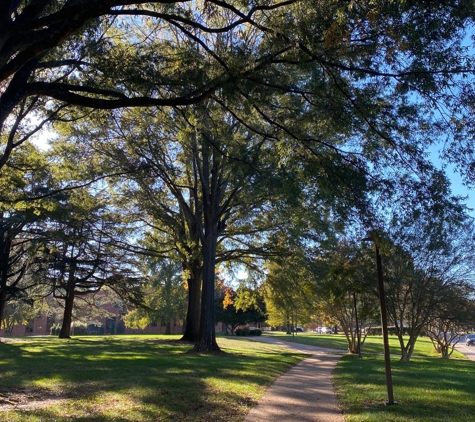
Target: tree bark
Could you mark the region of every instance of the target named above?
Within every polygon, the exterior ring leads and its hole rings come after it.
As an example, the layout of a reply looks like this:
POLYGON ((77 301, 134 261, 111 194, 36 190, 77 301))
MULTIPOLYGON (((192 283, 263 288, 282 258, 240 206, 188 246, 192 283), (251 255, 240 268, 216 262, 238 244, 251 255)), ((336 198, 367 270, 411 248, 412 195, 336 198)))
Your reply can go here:
POLYGON ((199 339, 192 351, 199 353, 212 353, 219 352, 220 349, 216 341, 215 328, 214 307, 215 273, 216 258, 217 236, 217 231, 211 228, 212 234, 206 237, 203 246, 203 282, 199 339))
POLYGON ((190 269, 190 274, 187 281, 188 289, 188 303, 185 327, 185 330, 181 341, 196 343, 199 338, 200 323, 201 301, 201 263, 199 267, 195 266, 190 269))
POLYGON ((74 303, 75 294, 74 287, 68 291, 65 301, 65 305, 62 324, 60 332, 58 337, 62 339, 71 338, 70 334, 71 334, 72 315, 74 303))
MULTIPOLYGON (((10 267, 9 264, 11 245, 11 236, 8 235, 8 230, 3 225, 0 235, 0 327, 2 326, 7 298, 8 276, 9 271, 10 267)), ((3 212, 0 215, 1 220, 3 221, 3 212)))
POLYGON ((2 292, 0 295, 0 329, 2 326, 3 320, 6 303, 7 293, 6 292, 2 292))

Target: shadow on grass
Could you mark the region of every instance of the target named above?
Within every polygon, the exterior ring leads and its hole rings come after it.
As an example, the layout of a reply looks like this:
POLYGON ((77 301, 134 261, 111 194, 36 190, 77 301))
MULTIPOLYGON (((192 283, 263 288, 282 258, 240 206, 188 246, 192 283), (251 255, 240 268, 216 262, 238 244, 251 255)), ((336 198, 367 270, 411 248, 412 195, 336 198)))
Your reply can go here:
POLYGON ((18 406, 15 410, 3 414, 11 421, 22 421, 27 413, 42 421, 64 420, 91 421, 115 420, 122 421, 179 420, 183 421, 232 420, 231 415, 246 413, 249 406, 254 403, 257 391, 261 390, 283 371, 298 360, 296 353, 260 353, 258 357, 252 355, 228 353, 219 356, 186 354, 191 346, 174 341, 166 341, 150 338, 127 340, 118 337, 99 340, 86 338, 63 341, 48 339, 5 344, 0 345, 0 363, 4 369, 0 374, 0 393, 8 394, 16 390, 32 396, 38 402, 44 399, 43 406, 18 406), (57 404, 54 399, 59 399, 62 404, 57 404))

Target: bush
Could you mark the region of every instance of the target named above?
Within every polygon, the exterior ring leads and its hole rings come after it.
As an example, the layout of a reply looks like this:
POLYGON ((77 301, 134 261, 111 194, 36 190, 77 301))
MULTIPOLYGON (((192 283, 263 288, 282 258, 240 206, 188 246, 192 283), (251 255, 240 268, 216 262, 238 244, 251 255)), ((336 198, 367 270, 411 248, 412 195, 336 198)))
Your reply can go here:
POLYGON ((262 334, 262 330, 258 329, 255 329, 251 330, 248 328, 244 328, 242 329, 238 329, 235 331, 235 335, 238 336, 259 336, 262 334))

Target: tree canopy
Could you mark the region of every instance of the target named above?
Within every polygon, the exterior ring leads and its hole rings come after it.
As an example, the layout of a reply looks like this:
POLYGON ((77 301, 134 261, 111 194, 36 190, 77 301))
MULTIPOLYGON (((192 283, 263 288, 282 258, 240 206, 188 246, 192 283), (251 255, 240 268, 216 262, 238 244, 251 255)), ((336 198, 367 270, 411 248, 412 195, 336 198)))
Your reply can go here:
MULTIPOLYGON (((412 273, 432 282, 447 281, 444 268, 456 268, 456 245, 451 241, 461 228, 469 227, 460 199, 452 196, 445 173, 436 169, 427 156, 427 147, 445 140, 445 156, 452 160, 460 153, 460 170, 469 182, 473 171, 473 93, 474 59, 467 28, 473 28, 475 9, 472 1, 374 1, 338 2, 323 0, 178 2, 174 1, 8 0, 0 12, 0 154, 2 221, 9 239, 11 217, 39 214, 33 199, 43 199, 81 184, 86 199, 96 185, 111 191, 115 201, 106 201, 104 212, 126 208, 135 225, 134 235, 143 235, 149 227, 146 240, 117 236, 122 251, 150 253, 162 259, 179 258, 195 305, 201 300, 201 315, 189 308, 188 326, 200 331, 197 352, 217 349, 214 334, 215 265, 225 261, 248 262, 253 258, 275 258, 268 267, 267 282, 286 291, 285 298, 295 299, 286 312, 312 295, 312 284, 295 282, 305 274, 307 263, 321 258, 343 234, 355 237, 368 230, 382 232, 402 260, 410 260, 412 273), (27 167, 27 161, 40 160, 27 142, 46 126, 65 134, 48 156, 55 177, 44 177, 44 187, 27 167), (295 251, 295 255, 279 254, 279 250, 295 251), (62 167, 54 162, 64 156, 62 167), (21 151, 32 152, 28 160, 21 151)), ((63 214, 60 227, 71 228, 88 200, 77 203, 69 195, 63 214)), ((353 275, 343 271, 344 277, 333 277, 332 288, 346 286, 353 275)), ((66 239, 71 244, 82 239, 66 239)))

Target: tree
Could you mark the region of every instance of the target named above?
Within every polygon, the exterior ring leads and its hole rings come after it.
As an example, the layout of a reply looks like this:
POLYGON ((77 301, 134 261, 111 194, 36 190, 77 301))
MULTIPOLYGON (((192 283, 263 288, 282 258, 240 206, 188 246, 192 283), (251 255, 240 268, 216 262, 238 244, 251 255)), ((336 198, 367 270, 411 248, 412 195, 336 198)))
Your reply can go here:
MULTIPOLYGON (((0 132, 9 125, 8 118, 18 108, 27 109, 37 116, 43 113, 46 121, 58 113, 65 104, 104 109, 139 106, 167 106, 196 104, 224 86, 233 84, 236 76, 249 71, 249 60, 245 60, 240 69, 230 66, 229 58, 212 48, 212 40, 216 35, 239 30, 242 35, 249 27, 259 27, 254 20, 280 5, 235 5, 212 2, 187 4, 178 2, 160 1, 155 2, 112 0, 99 3, 89 0, 80 2, 70 1, 59 2, 51 0, 8 0, 0 12, 0 25, 3 29, 0 44, 0 132), (222 70, 208 74, 208 70, 217 67, 222 70), (139 95, 138 88, 147 90, 147 94, 139 95), (201 59, 193 53, 201 49, 201 59), (184 66, 174 66, 178 58, 184 66), (157 39, 162 47, 156 48, 157 39), (54 99, 59 105, 47 100, 54 99), (169 35, 163 39, 164 32, 169 35)), ((0 168, 5 164, 11 152, 18 144, 9 138, 0 158, 0 168)), ((254 67, 262 65, 256 60, 254 67)), ((234 60, 239 58, 237 49, 234 60)))
MULTIPOLYGON (((352 174, 373 173, 373 189, 381 179, 375 176, 388 162, 395 166, 408 162, 418 167, 425 167, 421 145, 431 140, 438 116, 423 105, 440 103, 453 84, 453 73, 471 74, 470 64, 461 46, 464 26, 474 18, 469 0, 453 4, 425 2, 384 2, 376 7, 374 2, 347 3, 320 1, 317 8, 312 0, 279 4, 247 5, 206 2, 201 11, 198 3, 178 4, 106 2, 99 7, 90 2, 68 2, 49 9, 50 2, 29 1, 28 5, 10 2, 2 16, 6 28, 4 49, 0 51, 1 79, 4 83, 0 105, 0 124, 4 127, 9 116, 26 100, 52 98, 56 100, 43 108, 59 112, 64 103, 96 108, 155 105, 161 107, 200 104, 187 110, 199 124, 192 124, 196 133, 207 142, 210 161, 193 159, 200 171, 203 203, 208 205, 200 220, 202 230, 192 239, 201 241, 202 263, 206 316, 200 325, 208 326, 201 349, 215 349, 211 325, 213 266, 216 262, 216 241, 229 223, 228 208, 218 201, 221 176, 208 172, 215 163, 219 168, 221 150, 211 147, 212 121, 203 111, 211 97, 242 125, 241 133, 257 132, 261 139, 271 140, 278 149, 294 148, 305 159, 313 156, 318 170, 330 176, 323 179, 335 187, 344 186, 352 174), (249 122, 249 109, 260 118, 249 122), (353 166, 358 172, 346 171, 353 166)), ((13 148, 11 143, 5 147, 5 161, 13 148)), ((366 200, 353 205, 366 211, 366 200)), ((70 109, 59 117, 72 118, 70 109)))
POLYGON ((312 267, 315 286, 314 291, 317 303, 318 314, 328 320, 337 322, 347 339, 349 353, 360 353, 365 337, 361 341, 361 331, 363 327, 371 326, 377 318, 379 309, 377 305, 371 289, 367 289, 368 276, 367 269, 362 268, 361 249, 348 241, 341 239, 338 244, 314 261, 312 267))
MULTIPOLYGON (((150 254, 181 261, 188 285, 189 303, 187 326, 201 327, 203 313, 197 318, 194 312, 200 309, 199 296, 202 283, 214 283, 215 266, 221 262, 242 259, 246 256, 264 256, 269 253, 271 241, 266 241, 265 235, 284 222, 272 215, 272 208, 283 207, 289 185, 282 189, 284 183, 290 184, 292 177, 279 170, 279 157, 265 137, 251 132, 221 104, 225 99, 208 101, 206 109, 202 107, 166 109, 159 113, 130 110, 110 115, 117 123, 106 126, 101 114, 85 122, 75 124, 70 130, 69 142, 74 141, 81 152, 86 147, 96 151, 95 160, 102 159, 105 167, 114 168, 123 174, 120 178, 108 180, 116 185, 123 195, 123 203, 149 227, 143 242, 150 254), (91 126, 97 135, 90 139, 91 126)), ((215 349, 214 326, 208 314, 214 312, 214 293, 212 309, 208 303, 206 336, 210 336, 202 349, 215 349)), ((212 294, 214 287, 203 288, 203 297, 212 294)), ((183 339, 193 338, 193 331, 188 337, 186 331, 183 339)), ((195 342, 206 335, 198 333, 195 342)))
POLYGON ((18 148, 12 156, 7 166, 8 172, 0 173, 0 324, 2 320, 5 307, 10 300, 30 300, 34 297, 29 297, 33 287, 44 283, 43 279, 32 275, 41 273, 42 266, 38 254, 44 234, 44 222, 48 216, 55 208, 54 199, 46 198, 36 201, 30 201, 31 196, 42 195, 54 186, 54 181, 51 173, 47 167, 46 160, 32 145, 25 144, 18 148))
POLYGON ((308 323, 315 312, 315 303, 306 263, 301 254, 294 250, 292 255, 283 255, 280 259, 267 263, 267 273, 264 285, 264 295, 268 316, 267 323, 272 326, 286 326, 288 335, 296 325, 308 323))
POLYGON ((77 296, 92 295, 107 286, 123 297, 134 298, 140 285, 134 264, 127 256, 127 252, 117 248, 118 239, 120 235, 120 226, 112 213, 107 213, 107 204, 83 190, 70 193, 55 221, 51 222, 45 245, 47 264, 47 279, 51 286, 54 297, 64 301, 64 312, 61 330, 59 334, 59 338, 70 338, 74 301, 77 296))
MULTIPOLYGON (((98 5, 93 0, 56 2, 52 0, 8 0, 1 12, 0 21, 3 30, 0 45, 0 78, 2 97, 0 104, 0 128, 25 98, 42 101, 46 116, 59 112, 63 104, 71 104, 95 108, 112 108, 132 106, 165 106, 197 104, 219 90, 235 91, 267 119, 281 124, 285 121, 267 113, 272 109, 255 100, 272 98, 276 91, 288 94, 289 100, 279 106, 282 113, 295 98, 303 99, 309 110, 317 111, 322 126, 353 127, 366 136, 365 149, 371 154, 399 144, 399 152, 417 155, 417 148, 405 138, 411 124, 418 124, 417 113, 425 113, 435 121, 437 105, 446 105, 445 110, 456 110, 460 79, 453 75, 473 76, 473 68, 463 43, 466 28, 473 22, 473 3, 469 0, 460 1, 455 4, 444 2, 386 2, 375 4, 368 0, 355 4, 326 1, 288 1, 280 3, 223 3, 216 1, 186 3, 109 0, 98 5), (286 70, 297 69, 300 73, 298 80, 286 70), (60 104, 54 107, 50 97, 60 104)), ((309 140, 309 134, 298 130, 300 118, 294 123, 286 121, 284 127, 301 140, 309 140)), ((9 142, 0 163, 4 163, 15 144, 9 142)))
POLYGON ((18 324, 25 324, 32 319, 37 315, 37 311, 34 307, 32 303, 29 303, 21 298, 17 299, 9 300, 4 309, 4 316, 2 320, 2 324, 0 327, 4 329, 7 336, 12 336, 14 326, 18 324))
POLYGON ((266 306, 262 289, 260 286, 256 286, 255 283, 249 284, 250 283, 241 282, 236 292, 236 298, 234 302, 236 309, 241 310, 247 314, 249 323, 255 324, 259 328, 261 323, 265 322, 267 318, 267 313, 266 306))
POLYGON ((143 329, 148 325, 160 321, 166 324, 166 329, 165 334, 171 334, 171 322, 184 321, 186 306, 186 292, 182 277, 182 266, 178 260, 160 259, 149 258, 147 264, 150 273, 148 281, 144 288, 144 306, 135 309, 126 316, 125 321, 127 326, 143 329))
MULTIPOLYGON (((167 324, 166 329, 166 334, 171 334, 171 321, 184 321, 186 306, 186 292, 182 277, 182 267, 180 261, 164 260, 161 264, 158 271, 155 272, 153 279, 153 286, 157 288, 156 300, 152 302, 153 308, 157 310, 157 316, 167 324)), ((152 268, 152 271, 158 267, 152 268)))
MULTIPOLYGON (((383 266, 388 317, 395 327, 401 349, 401 362, 408 362, 413 354, 414 344, 429 320, 439 314, 447 304, 446 300, 462 287, 471 277, 473 265, 471 261, 473 256, 466 248, 466 234, 471 238, 470 232, 466 232, 467 227, 463 227, 464 236, 448 239, 436 249, 430 249, 423 247, 417 248, 417 243, 413 244, 414 248, 409 251, 400 246, 387 243, 382 247, 383 266), (403 337, 407 331, 408 338, 403 337)), ((421 242, 425 242, 426 238, 420 238, 421 242)))
MULTIPOLYGON (((382 257, 382 265, 388 315, 389 320, 395 327, 399 339, 403 363, 409 361, 416 341, 428 319, 441 303, 440 299, 452 288, 456 288, 459 283, 473 279, 472 269, 473 221, 468 216, 460 198, 452 195, 449 182, 445 174, 429 165, 422 165, 417 172, 407 172, 402 169, 386 181, 391 181, 391 186, 382 185, 380 189, 374 190, 370 208, 366 215, 372 215, 372 219, 363 219, 363 225, 367 231, 359 236, 361 240, 369 235, 376 242, 382 257), (408 339, 403 337, 404 333, 408 333, 408 339)), ((363 268, 376 268, 373 245, 363 257, 363 268)), ((374 283, 367 286, 377 298, 379 293, 374 283)))
POLYGON ((235 330, 239 325, 254 324, 258 324, 265 321, 266 317, 265 304, 262 296, 258 292, 241 284, 236 291, 230 287, 225 285, 222 281, 218 279, 218 283, 217 292, 215 314, 217 321, 224 323, 229 331, 234 335, 235 330))
POLYGON ((218 279, 218 286, 216 290, 215 309, 215 316, 217 320, 225 324, 226 328, 226 332, 230 331, 231 335, 234 335, 235 329, 241 325, 245 325, 248 321, 248 316, 241 310, 235 308, 236 292, 230 287, 225 285, 218 279))
POLYGON ((475 304, 472 298, 473 294, 473 285, 462 282, 460 286, 455 286, 449 291, 445 292, 440 304, 427 323, 425 330, 426 335, 430 338, 436 351, 441 354, 442 358, 450 358, 459 340, 462 333, 469 331, 474 326, 475 318, 475 304))

